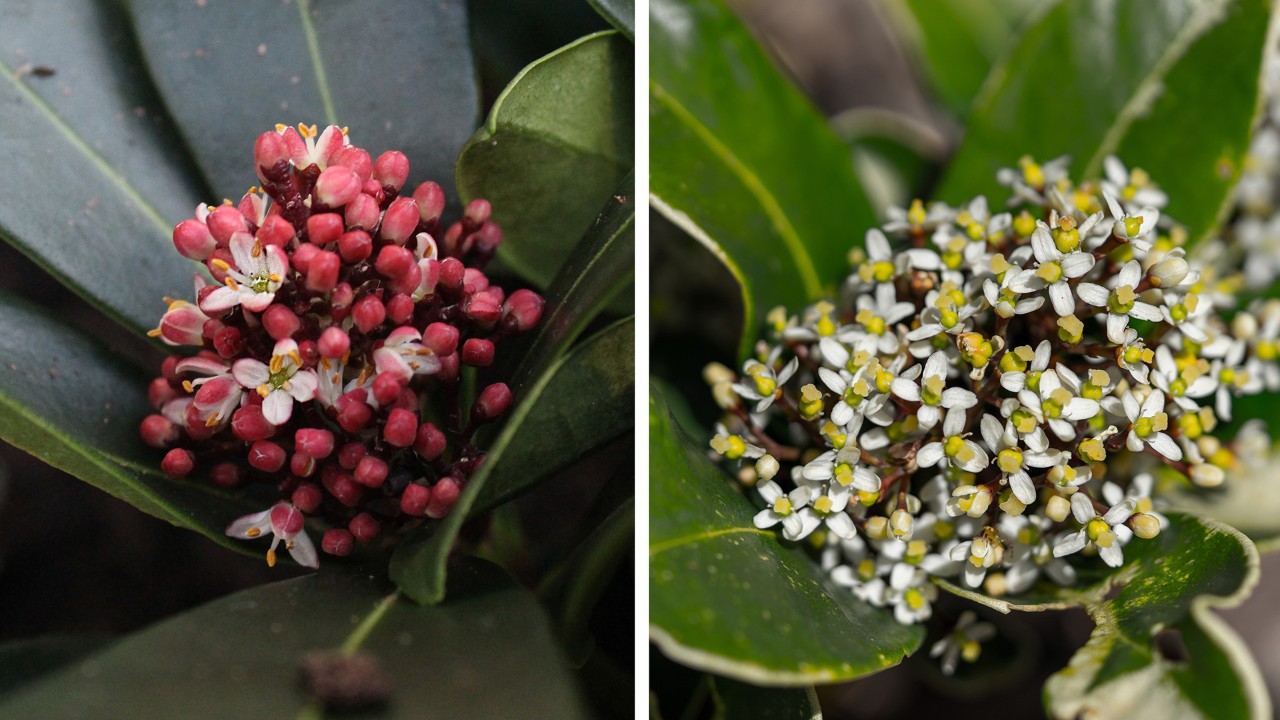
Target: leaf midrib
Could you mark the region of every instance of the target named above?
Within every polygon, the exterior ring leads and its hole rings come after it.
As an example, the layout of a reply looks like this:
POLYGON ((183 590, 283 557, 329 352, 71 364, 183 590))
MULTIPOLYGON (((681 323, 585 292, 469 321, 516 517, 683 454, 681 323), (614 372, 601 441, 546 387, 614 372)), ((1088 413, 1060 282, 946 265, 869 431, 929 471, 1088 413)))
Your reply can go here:
POLYGON ((775 533, 753 527, 731 527, 699 532, 653 543, 649 547, 649 554, 650 558, 662 553, 682 546, 704 541, 727 535, 740 534, 756 534, 775 538, 775 533))
POLYGON ((823 293, 822 285, 812 259, 805 250, 804 244, 775 196, 755 172, 731 150, 717 139, 713 133, 658 82, 650 78, 651 98, 663 105, 697 137, 708 149, 760 204, 762 210, 792 258, 806 294, 809 298, 819 298, 823 293))
POLYGON ((305 41, 307 45, 309 58, 316 78, 316 82, 328 124, 338 125, 337 116, 328 82, 326 70, 320 50, 318 37, 310 17, 310 0, 298 0, 297 5, 305 41))

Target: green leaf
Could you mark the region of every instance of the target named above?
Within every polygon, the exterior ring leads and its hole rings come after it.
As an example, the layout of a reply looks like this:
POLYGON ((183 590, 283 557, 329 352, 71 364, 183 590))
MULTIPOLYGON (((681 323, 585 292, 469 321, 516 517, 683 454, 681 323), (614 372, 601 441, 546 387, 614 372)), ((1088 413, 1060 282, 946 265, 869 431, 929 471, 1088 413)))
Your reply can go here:
POLYGON ((916 56, 938 98, 957 115, 963 117, 991 68, 1001 56, 1021 22, 1041 0, 906 0, 906 2, 884 2, 880 4, 916 56))
POLYGON ((386 150, 402 150, 410 160, 410 185, 428 179, 441 183, 451 197, 453 155, 474 129, 479 110, 465 6, 462 2, 422 2, 390 0, 374 4, 321 0, 265 3, 250 10, 236 3, 174 3, 163 0, 134 0, 131 4, 133 22, 154 78, 213 189, 219 196, 237 198, 257 180, 252 163, 253 140, 279 123, 334 124, 349 127, 352 141, 375 156, 386 150))
POLYGON ((59 324, 58 320, 14 298, 0 295, 0 429, 0 438, 154 516, 178 526, 192 529, 227 547, 244 551, 244 545, 226 537, 222 531, 232 519, 261 507, 251 507, 248 498, 229 496, 207 483, 171 481, 158 472, 158 451, 147 449, 138 438, 138 424, 149 412, 145 379, 102 346, 59 324))
POLYGON ((457 184, 464 203, 481 196, 493 203, 493 216, 504 231, 498 257, 512 270, 541 288, 545 287, 616 188, 634 165, 633 45, 614 30, 583 37, 526 67, 507 87, 495 103, 486 122, 467 143, 457 160, 457 184))
POLYGON ((1167 514, 1171 525, 1152 540, 1133 539, 1125 548, 1123 567, 1083 583, 1080 587, 1056 591, 1043 585, 1031 596, 1006 601, 941 583, 946 589, 1004 612, 1048 610, 1083 605, 1097 625, 1089 641, 1072 659, 1070 665, 1050 678, 1045 690, 1046 705, 1052 717, 1169 717, 1258 718, 1271 716, 1269 703, 1260 673, 1241 640, 1209 608, 1235 607, 1249 595, 1258 579, 1258 553, 1251 541, 1237 530, 1214 520, 1176 512, 1167 514), (1172 642, 1159 633, 1176 631, 1186 649, 1186 657, 1166 657, 1160 644, 1172 642))
POLYGON ((511 383, 516 394, 561 356, 590 322, 629 288, 635 271, 634 183, 634 172, 628 174, 617 194, 610 197, 593 225, 568 255, 547 292, 544 315, 536 335, 526 350, 520 353, 523 357, 511 383))
POLYGON ((895 665, 919 646, 924 636, 923 627, 899 625, 887 611, 875 608, 828 583, 822 570, 798 547, 782 545, 775 532, 756 529, 751 520, 756 511, 748 500, 733 490, 727 477, 676 426, 660 397, 650 393, 650 638, 671 658, 687 666, 758 685, 808 685, 848 680, 895 665))
POLYGON ((634 40, 634 34, 636 10, 634 0, 588 0, 589 4, 603 17, 618 29, 629 39, 634 40))
POLYGON ((939 193, 944 199, 959 202, 981 193, 1001 203, 1009 192, 994 181, 997 168, 1013 166, 1026 153, 1042 160, 1069 153, 1076 178, 1097 178, 1105 155, 1116 154, 1128 167, 1144 167, 1169 195, 1168 213, 1186 225, 1194 242, 1212 231, 1229 207, 1229 199, 1248 148, 1251 128, 1259 103, 1259 77, 1271 14, 1267 0, 1177 0, 1154 4, 1140 0, 1061 2, 1038 16, 991 74, 974 104, 965 137, 939 193))
POLYGON ((874 206, 883 210, 891 206, 905 207, 919 195, 945 161, 949 150, 946 138, 932 126, 906 114, 877 108, 854 108, 831 118, 833 132, 850 148, 854 165, 874 206))
POLYGON ((5 109, 0 149, 7 171, 0 176, 0 235, 71 289, 139 335, 155 325, 164 308, 161 298, 189 290, 195 266, 174 252, 169 236, 173 223, 192 212, 198 192, 185 153, 144 74, 139 56, 116 4, 53 0, 41 3, 38 10, 18 4, 0 5, 0 103, 5 109))
POLYGON ((721 720, 822 720, 822 713, 813 687, 788 688, 763 688, 725 678, 714 677, 712 681, 712 690, 716 708, 716 719, 721 720))
POLYGON ((420 603, 438 603, 444 596, 447 558, 464 520, 507 500, 632 427, 634 388, 634 318, 628 318, 603 330, 570 352, 529 387, 487 453, 486 461, 470 479, 450 514, 424 537, 404 540, 391 558, 391 576, 405 593, 420 603))
POLYGON ((105 650, 0 702, 0 714, 7 718, 136 717, 322 717, 321 707, 307 698, 298 680, 300 662, 312 651, 365 652, 375 656, 392 689, 385 707, 360 717, 379 718, 466 717, 586 717, 542 613, 532 597, 492 564, 472 561, 453 574, 450 602, 438 607, 417 606, 366 574, 325 573, 270 584, 228 596, 117 642, 105 650))
POLYGON ((742 288, 745 324, 740 347, 744 356, 756 332, 758 313, 780 304, 797 310, 802 303, 831 294, 835 280, 847 266, 845 254, 876 221, 844 149, 815 108, 777 70, 737 18, 718 0, 655 0, 650 3, 651 61, 650 90, 650 187, 652 205, 706 247, 730 270, 742 288))
POLYGON ((104 638, 93 636, 70 636, 56 635, 13 641, 0 645, 0 698, 25 686, 30 683, 63 667, 102 647, 106 642, 104 638))

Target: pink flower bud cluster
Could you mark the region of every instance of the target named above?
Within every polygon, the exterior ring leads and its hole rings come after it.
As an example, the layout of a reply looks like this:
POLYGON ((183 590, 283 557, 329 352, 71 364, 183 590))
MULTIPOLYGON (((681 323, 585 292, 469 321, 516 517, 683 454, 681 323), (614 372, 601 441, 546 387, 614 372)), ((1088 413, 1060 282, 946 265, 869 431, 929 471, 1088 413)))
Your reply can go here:
MULTIPOLYGON (((403 193, 409 167, 406 155, 392 150, 376 157, 350 143, 343 128, 279 127, 258 137, 253 153, 262 191, 252 187, 237 205, 203 206, 173 229, 174 246, 183 256, 203 263, 216 284, 196 275, 195 303, 173 299, 153 334, 168 344, 200 348, 193 357, 169 357, 148 392, 157 413, 141 421, 143 441, 166 450, 161 469, 175 479, 201 470, 219 487, 269 482, 279 488, 284 518, 296 511, 328 526, 320 547, 339 556, 422 517, 439 518, 447 514, 485 454, 473 441, 477 427, 505 415, 512 403, 512 390, 500 382, 481 387, 468 414, 461 403, 461 366, 489 367, 500 342, 538 324, 544 300, 523 288, 508 295, 482 272, 503 238, 485 199, 469 203, 460 222, 442 226, 445 198, 440 186, 429 181, 403 193)), ((250 540, 269 528, 302 565, 315 565, 315 552, 299 521, 276 528, 268 511, 233 522, 227 533, 250 540)))

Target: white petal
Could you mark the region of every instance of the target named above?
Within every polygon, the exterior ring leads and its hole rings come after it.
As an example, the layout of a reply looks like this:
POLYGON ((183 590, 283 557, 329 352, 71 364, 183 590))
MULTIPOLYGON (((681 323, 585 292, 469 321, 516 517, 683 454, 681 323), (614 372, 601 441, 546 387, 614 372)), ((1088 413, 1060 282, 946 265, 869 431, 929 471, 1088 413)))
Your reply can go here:
POLYGON ((921 400, 921 387, 910 380, 902 377, 894 378, 891 384, 891 389, 893 394, 901 398, 909 401, 918 402, 921 400))
POLYGON ((924 405, 917 411, 917 419, 921 430, 929 430, 936 426, 940 418, 941 411, 935 406, 924 405))
POLYGON ((848 514, 839 512, 828 517, 826 521, 827 527, 837 536, 847 540, 851 540, 857 537, 857 531, 854 523, 848 514))
POLYGON ((976 588, 980 587, 987 571, 986 567, 979 567, 975 566, 971 563, 966 563, 963 575, 963 580, 964 584, 971 588, 976 588))
POLYGON ((933 353, 928 359, 925 364, 924 373, 924 377, 939 376, 945 378, 948 363, 946 353, 940 350, 933 353))
POLYGON ((779 497, 783 494, 780 487, 776 482, 768 481, 757 486, 757 491, 766 502, 771 504, 779 497))
POLYGON ((1069 278, 1077 278, 1082 276, 1092 269, 1096 261, 1093 255, 1089 253, 1077 251, 1069 254, 1062 260, 1061 267, 1064 275, 1069 278))
POLYGON ((260 537, 271 527, 270 519, 271 509, 241 517, 231 523, 225 531, 226 535, 241 539, 252 539, 260 537), (256 532, 249 532, 256 529, 256 532))
POLYGON ((1080 299, 1089 304, 1098 307, 1105 307, 1109 298, 1109 292, 1101 286, 1091 283, 1083 282, 1076 286, 1076 293, 1080 299))
POLYGON ((847 389, 848 385, 841 374, 822 366, 818 371, 819 377, 826 386, 834 393, 841 394, 847 389))
POLYGON ((1018 293, 1026 293, 1035 291, 1044 287, 1044 281, 1036 275, 1034 270, 1029 270, 1020 271, 1010 280, 1007 283, 1008 288, 1018 293))
POLYGON ((1157 432, 1147 438, 1147 441, 1153 449, 1168 458, 1175 461, 1180 461, 1184 455, 1179 445, 1167 434, 1162 432, 1157 432))
POLYGON ((1009 481, 1011 489, 1016 498, 1025 505, 1030 505, 1035 501, 1036 495, 1035 488, 1028 475, 1024 472, 1019 472, 1009 476, 1009 481))
POLYGON ((202 300, 199 304, 200 309, 205 313, 214 314, 232 307, 239 303, 241 295, 238 291, 234 290, 226 286, 224 286, 216 289, 202 300))
POLYGON ((909 342, 914 342, 936 336, 944 330, 942 324, 926 324, 906 334, 905 339, 909 342))
POLYGON ((1082 493, 1077 493, 1072 495, 1070 503, 1072 513, 1076 520, 1083 525, 1096 518, 1096 512, 1090 499, 1082 493))
POLYGON ((1117 344, 1122 344, 1124 339, 1126 329, 1128 329, 1128 324, 1129 320, 1128 316, 1123 314, 1109 313, 1106 317, 1107 336, 1110 341, 1117 344))
POLYGON ((989 414, 984 413, 980 420, 980 433, 983 439, 993 453, 998 453, 1002 447, 1001 439, 1004 431, 1004 425, 1000 420, 989 414))
POLYGON ((232 367, 232 375, 241 386, 248 389, 253 389, 268 382, 270 378, 270 371, 267 365, 255 359, 245 358, 235 362, 232 367))
POLYGON ((1123 564, 1123 550, 1120 542, 1114 542, 1108 547, 1099 548, 1099 555, 1108 566, 1113 567, 1118 567, 1123 564))
POLYGON ((850 356, 848 351, 841 343, 830 337, 824 337, 819 342, 819 348, 824 359, 833 366, 842 367, 848 362, 850 356))
POLYGON ((1159 322, 1164 318, 1158 307, 1142 301, 1136 301, 1130 311, 1130 315, 1139 319, 1152 322, 1159 322))
POLYGON ((1086 398, 1076 397, 1070 400, 1063 409, 1062 413, 1062 417, 1072 421, 1089 419, 1097 415, 1100 408, 1098 401, 1086 398))
POLYGON ((878 492, 881 488, 881 482, 879 477, 872 471, 861 466, 854 467, 854 476, 853 487, 864 492, 878 492))
POLYGON ((839 401, 832 409, 830 417, 835 424, 841 426, 845 425, 853 419, 855 412, 853 408, 844 401, 839 401))
POLYGON ((942 406, 950 409, 967 409, 977 405, 977 397, 972 391, 962 388, 952 387, 944 390, 942 394, 941 403, 942 406))
POLYGON ((1109 509, 1102 518, 1108 525, 1114 526, 1124 522, 1131 517, 1135 509, 1136 503, 1132 500, 1126 500, 1109 509))
POLYGON ((1062 256, 1054 244, 1049 230, 1043 225, 1038 224, 1031 237, 1031 246, 1037 260, 1041 263, 1060 260, 1062 256))
POLYGON ((300 402, 307 402, 314 398, 318 385, 318 379, 314 371, 308 370, 303 370, 296 373, 289 381, 290 388, 289 393, 294 399, 300 402))
POLYGON ((878 228, 872 228, 867 231, 865 237, 865 246, 867 250, 868 258, 873 261, 881 261, 892 260, 893 256, 890 244, 884 234, 878 228))
POLYGON ((1069 285, 1064 281, 1060 281, 1054 283, 1049 286, 1048 291, 1051 303, 1056 313, 1060 316, 1070 315, 1074 313, 1076 304, 1069 285))
POLYGON ((1019 371, 1011 371, 1006 373, 1002 373, 1000 379, 1001 387, 1011 392, 1016 393, 1022 390, 1026 385, 1026 373, 1019 371))
POLYGON ((1121 287, 1125 286, 1134 287, 1138 284, 1141 278, 1141 271, 1139 262, 1136 260, 1131 260, 1124 265, 1119 271, 1117 279, 1117 287, 1121 287))
POLYGON ((263 416, 271 424, 277 426, 282 425, 290 419, 293 410, 294 400, 287 392, 278 389, 273 391, 263 400, 262 407, 263 416))
POLYGON ((300 532, 292 538, 288 547, 290 555, 299 565, 313 569, 318 569, 318 557, 314 545, 304 530, 300 532))
POLYGON ((1141 410, 1138 402, 1136 398, 1131 392, 1127 392, 1121 398, 1125 414, 1130 421, 1136 421, 1140 414, 1141 410))
POLYGON ((918 465, 922 467, 931 467, 937 464, 944 456, 943 445, 939 442, 933 442, 925 445, 917 452, 916 459, 918 465))
POLYGON ((1060 557, 1078 552, 1084 548, 1086 544, 1086 538, 1085 531, 1081 531, 1060 537, 1053 547, 1053 556, 1060 557))

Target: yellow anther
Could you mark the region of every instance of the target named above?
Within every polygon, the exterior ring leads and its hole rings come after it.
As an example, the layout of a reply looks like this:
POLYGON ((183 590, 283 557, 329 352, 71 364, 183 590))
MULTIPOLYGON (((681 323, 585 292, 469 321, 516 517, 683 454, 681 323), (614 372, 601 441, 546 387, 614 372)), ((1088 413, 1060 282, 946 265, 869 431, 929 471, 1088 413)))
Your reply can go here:
POLYGON ((926 219, 926 214, 923 203, 920 199, 914 199, 911 204, 907 216, 908 222, 913 226, 918 227, 923 225, 926 219))
POLYGON ((150 330, 146 333, 148 337, 156 337, 161 336, 162 332, 159 327, 154 329, 150 330))
POLYGON ((267 384, 263 384, 256 387, 256 391, 264 400, 269 396, 271 391, 271 387, 267 384))
POLYGON ((269 363, 269 371, 273 374, 279 373, 283 368, 285 357, 280 355, 273 355, 269 363))
POLYGON ((295 350, 291 350, 288 354, 289 359, 293 361, 295 365, 300 366, 303 364, 299 351, 295 350))
POLYGON ((227 276, 224 281, 227 287, 231 288, 233 290, 238 290, 239 286, 233 277, 227 276))
POLYGON ((250 527, 246 532, 246 537, 251 538, 255 538, 261 535, 261 529, 254 527, 250 527))
POLYGON ((251 250, 251 256, 256 258, 261 257, 264 252, 264 248, 261 240, 256 240, 251 250))
POLYGON ((223 260, 215 258, 211 260, 211 264, 216 268, 224 272, 228 271, 232 268, 228 263, 223 260))
POLYGON ((267 552, 266 558, 268 566, 272 568, 275 566, 277 560, 276 553, 274 548, 270 548, 267 552))
POLYGON ((205 422, 206 427, 212 427, 218 424, 220 416, 216 413, 209 416, 205 422))
POLYGON ((195 388, 190 380, 182 380, 182 386, 187 393, 195 393, 195 388))

